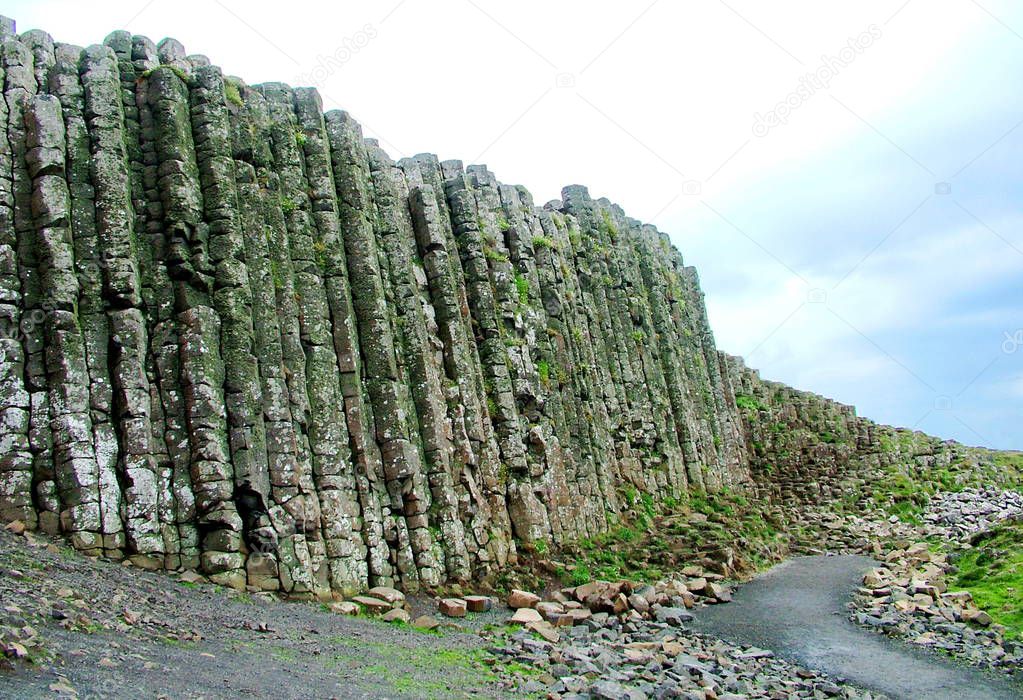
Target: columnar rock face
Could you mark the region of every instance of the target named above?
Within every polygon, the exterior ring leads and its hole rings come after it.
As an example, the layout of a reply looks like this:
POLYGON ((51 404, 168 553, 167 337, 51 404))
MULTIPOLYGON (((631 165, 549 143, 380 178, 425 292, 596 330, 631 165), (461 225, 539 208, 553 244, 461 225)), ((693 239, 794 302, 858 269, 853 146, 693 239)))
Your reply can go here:
MULTIPOLYGON (((765 465, 786 459, 748 413, 748 399, 769 390, 753 373, 715 348, 695 270, 685 266, 666 236, 578 186, 565 188, 562 199, 538 207, 524 188, 500 184, 487 169, 421 155, 394 163, 344 111, 323 113, 316 91, 273 83, 249 87, 169 39, 159 43, 118 31, 88 49, 61 44, 39 31, 16 35, 11 21, 2 21, 0 121, 0 518, 63 534, 80 550, 154 568, 196 568, 224 584, 314 596, 378 585, 413 587, 486 575, 513 561, 521 542, 564 543, 605 531, 616 522, 626 488, 661 501, 701 490, 756 489, 768 498, 806 492, 820 480, 790 459, 785 479, 773 479, 765 465)), ((809 411, 855 437, 834 467, 877 444, 870 425, 845 407, 779 387, 789 397, 793 421, 809 411)))

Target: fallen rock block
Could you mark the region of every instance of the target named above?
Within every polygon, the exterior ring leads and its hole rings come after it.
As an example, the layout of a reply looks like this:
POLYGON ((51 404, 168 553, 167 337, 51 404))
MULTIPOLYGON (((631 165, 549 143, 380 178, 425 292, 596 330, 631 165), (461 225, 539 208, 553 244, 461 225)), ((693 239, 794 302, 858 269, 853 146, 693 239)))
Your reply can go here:
POLYGON ((546 621, 530 622, 525 625, 525 628, 538 634, 546 641, 557 644, 560 640, 560 635, 552 624, 546 621))
POLYGON ((469 612, 488 612, 492 607, 492 598, 485 596, 474 596, 465 596, 464 600, 465 600, 469 612))
POLYGON ((355 616, 359 614, 361 610, 359 605, 351 601, 339 601, 330 605, 331 612, 344 615, 355 616))
POLYGON ((985 611, 969 608, 962 611, 962 619, 966 622, 975 624, 982 627, 986 627, 991 625, 993 621, 989 614, 985 611))
POLYGON ((730 602, 732 599, 732 593, 730 587, 715 583, 709 583, 707 589, 707 595, 720 602, 730 602))
POLYGON ((412 621, 412 626, 418 629, 428 630, 433 630, 440 626, 441 623, 434 617, 427 615, 423 615, 412 621))
POLYGON ((878 569, 873 569, 865 574, 863 580, 864 586, 870 589, 879 589, 887 586, 884 574, 884 570, 878 569))
POLYGON ((663 607, 655 610, 655 619, 659 622, 665 623, 677 627, 682 627, 685 622, 689 622, 693 620, 693 615, 683 608, 667 607, 663 607))
POLYGON ((678 656, 683 653, 684 647, 678 641, 666 641, 662 643, 662 651, 668 656, 673 658, 678 656))
POLYGON ((411 618, 409 613, 405 610, 401 608, 395 608, 381 616, 380 620, 387 622, 392 622, 409 623, 411 618))
POLYGON ((539 612, 534 609, 525 607, 517 610, 514 615, 510 618, 509 622, 512 624, 517 624, 526 625, 532 623, 542 622, 543 619, 539 612))
POLYGON ((774 652, 769 650, 762 649, 754 647, 751 648, 741 653, 736 654, 736 658, 747 660, 769 658, 774 657, 774 652))
POLYGON ((566 609, 562 604, 550 601, 545 601, 537 604, 535 608, 543 617, 552 622, 556 621, 559 617, 565 613, 566 609))
POLYGON ((441 599, 438 603, 438 609, 440 613, 448 617, 462 618, 466 616, 467 610, 467 604, 464 599, 452 598, 441 599))
POLYGON ((513 609, 532 608, 542 600, 538 595, 517 589, 514 589, 509 596, 508 601, 508 606, 513 609))
POLYGON ((354 596, 351 600, 365 609, 368 614, 381 614, 388 611, 392 608, 391 604, 383 600, 368 596, 354 596))
POLYGON ((702 578, 691 579, 686 583, 686 587, 690 592, 698 594, 704 594, 708 585, 708 581, 706 577, 700 577, 702 578))
POLYGON ((366 595, 375 598, 386 601, 393 606, 397 606, 405 602, 405 596, 402 592, 390 587, 378 586, 367 591, 366 595))

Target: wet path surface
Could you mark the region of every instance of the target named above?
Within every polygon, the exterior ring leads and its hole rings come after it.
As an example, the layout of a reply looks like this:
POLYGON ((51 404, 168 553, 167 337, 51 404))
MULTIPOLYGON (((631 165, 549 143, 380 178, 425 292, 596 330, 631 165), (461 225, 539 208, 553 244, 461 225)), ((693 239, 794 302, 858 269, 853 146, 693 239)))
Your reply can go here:
POLYGON ((845 607, 864 572, 874 565, 870 558, 854 556, 820 557, 796 558, 779 565, 738 590, 733 603, 699 610, 694 625, 697 630, 716 635, 726 640, 770 649, 782 657, 900 699, 925 700, 977 699, 990 700, 1023 698, 1023 688, 995 674, 973 668, 861 629, 848 620, 845 607))

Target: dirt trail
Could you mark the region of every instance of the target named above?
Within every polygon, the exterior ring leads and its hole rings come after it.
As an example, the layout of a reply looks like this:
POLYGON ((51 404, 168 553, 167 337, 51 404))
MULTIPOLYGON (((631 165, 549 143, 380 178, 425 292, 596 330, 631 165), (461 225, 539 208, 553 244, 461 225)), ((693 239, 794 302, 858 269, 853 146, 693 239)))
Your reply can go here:
POLYGON ((920 700, 942 700, 965 699, 990 700, 1023 698, 1023 689, 996 675, 960 665, 949 659, 899 643, 861 629, 847 619, 845 607, 864 572, 875 564, 869 558, 856 556, 818 556, 794 559, 777 566, 740 589, 731 604, 703 609, 697 613, 696 628, 734 642, 750 644, 772 650, 780 656, 886 694, 895 699, 920 700))
POLYGON ((481 662, 487 657, 480 636, 451 632, 440 635, 329 613, 315 604, 269 601, 212 586, 187 587, 165 574, 143 572, 107 562, 89 560, 53 545, 28 546, 24 539, 0 530, 0 632, 27 624, 36 630, 46 657, 38 664, 18 664, 16 670, 0 671, 0 698, 236 698, 243 697, 304 698, 417 698, 504 697, 495 672, 481 662))

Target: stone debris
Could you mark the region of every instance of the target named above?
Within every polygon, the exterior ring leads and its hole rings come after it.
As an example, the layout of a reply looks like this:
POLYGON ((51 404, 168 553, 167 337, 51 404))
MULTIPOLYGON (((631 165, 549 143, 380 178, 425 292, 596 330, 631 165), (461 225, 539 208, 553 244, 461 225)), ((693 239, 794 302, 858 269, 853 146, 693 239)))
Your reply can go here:
POLYGON ((926 534, 965 543, 969 541, 974 535, 989 530, 1000 522, 1015 518, 1023 518, 1023 493, 1008 490, 968 488, 958 492, 945 492, 938 494, 930 500, 923 516, 926 534))
POLYGON ((718 575, 705 572, 701 567, 688 567, 688 575, 680 573, 652 585, 625 581, 612 582, 595 581, 574 587, 561 588, 553 593, 551 600, 543 600, 538 595, 516 589, 508 597, 508 607, 515 611, 510 620, 512 624, 525 624, 541 620, 557 627, 580 625, 598 626, 611 616, 622 619, 655 620, 679 627, 693 618, 688 610, 697 605, 725 603, 731 601, 731 588, 725 584, 708 581, 708 577, 719 579, 718 575))
POLYGON ((493 650, 497 655, 538 670, 544 682, 539 688, 527 688, 520 683, 519 690, 543 691, 547 697, 574 700, 601 698, 615 700, 646 700, 652 698, 689 698, 738 700, 742 698, 841 698, 861 700, 876 699, 884 696, 856 688, 775 658, 769 650, 737 647, 666 623, 641 620, 624 620, 607 615, 599 625, 556 628, 557 639, 541 634, 534 624, 500 640, 493 650))
POLYGON ((884 565, 869 572, 864 576, 863 587, 852 605, 852 619, 862 626, 924 646, 954 655, 975 665, 999 669, 1012 673, 1023 671, 1023 644, 1006 638, 1004 629, 994 624, 990 615, 976 606, 968 591, 949 591, 946 576, 954 569, 945 554, 931 552, 927 542, 917 542, 908 547, 893 549, 884 556, 884 565))

